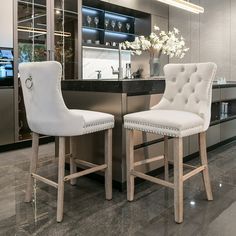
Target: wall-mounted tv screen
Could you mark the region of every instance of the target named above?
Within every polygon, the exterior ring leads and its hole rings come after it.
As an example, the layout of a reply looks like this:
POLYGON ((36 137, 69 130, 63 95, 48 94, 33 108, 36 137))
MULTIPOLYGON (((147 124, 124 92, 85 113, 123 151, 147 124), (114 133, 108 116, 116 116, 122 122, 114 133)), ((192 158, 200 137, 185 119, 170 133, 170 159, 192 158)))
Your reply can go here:
POLYGON ((11 48, 0 48, 0 86, 13 86, 14 76, 14 72, 13 55, 13 49, 11 48))

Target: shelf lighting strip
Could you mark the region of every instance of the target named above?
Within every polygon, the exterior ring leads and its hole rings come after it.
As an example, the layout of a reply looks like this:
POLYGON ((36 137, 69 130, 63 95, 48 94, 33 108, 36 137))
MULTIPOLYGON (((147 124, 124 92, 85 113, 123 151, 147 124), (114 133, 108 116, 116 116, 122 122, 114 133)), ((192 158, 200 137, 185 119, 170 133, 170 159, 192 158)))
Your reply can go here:
POLYGON ((172 6, 188 11, 196 14, 203 13, 204 13, 204 8, 200 6, 189 2, 190 1, 180 0, 156 0, 158 1, 169 5, 172 6))
POLYGON ((124 21, 124 22, 128 20, 128 18, 124 16, 118 15, 116 15, 109 13, 106 12, 105 15, 106 18, 113 19, 117 20, 124 21))
POLYGON ((106 31, 105 31, 105 34, 110 36, 114 36, 122 38, 126 38, 129 36, 125 33, 123 33, 117 32, 118 33, 114 32, 110 31, 112 32, 108 31, 110 32, 106 31))
MULTIPOLYGON (((45 29, 35 28, 29 27, 19 26, 18 29, 18 31, 24 32, 28 32, 42 34, 42 35, 45 34, 43 35, 47 34, 47 31, 45 29)), ((71 37, 71 33, 68 32, 56 31, 55 30, 54 35, 58 36, 71 37)))
POLYGON ((94 10, 95 9, 82 8, 82 12, 87 14, 96 15, 98 14, 98 11, 94 10))

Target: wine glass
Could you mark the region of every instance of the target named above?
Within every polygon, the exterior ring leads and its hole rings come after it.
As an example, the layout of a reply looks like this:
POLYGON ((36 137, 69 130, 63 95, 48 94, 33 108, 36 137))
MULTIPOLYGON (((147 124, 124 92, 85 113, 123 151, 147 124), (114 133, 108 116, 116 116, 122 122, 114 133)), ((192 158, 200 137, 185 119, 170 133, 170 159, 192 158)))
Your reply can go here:
POLYGON ((113 30, 113 32, 116 25, 116 21, 114 19, 113 21, 112 19, 111 24, 113 30))
POLYGON ((117 23, 119 31, 121 31, 122 25, 122 23, 120 21, 117 23))
POLYGON ((96 26, 96 29, 98 27, 99 19, 100 18, 96 17, 94 18, 94 22, 96 26))
POLYGON ((90 28, 90 26, 92 19, 88 14, 87 19, 88 25, 90 28))
POLYGON ((109 19, 105 19, 105 22, 104 20, 106 30, 107 30, 109 23, 109 19))
POLYGON ((128 34, 129 32, 131 27, 130 23, 126 23, 126 27, 128 34))

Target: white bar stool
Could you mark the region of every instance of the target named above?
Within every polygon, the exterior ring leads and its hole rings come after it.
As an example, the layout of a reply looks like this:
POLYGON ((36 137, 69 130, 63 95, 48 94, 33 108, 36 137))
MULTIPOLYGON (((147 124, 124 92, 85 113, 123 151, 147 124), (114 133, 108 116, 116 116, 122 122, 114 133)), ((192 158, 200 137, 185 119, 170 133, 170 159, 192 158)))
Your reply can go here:
POLYGON ((29 203, 32 199, 33 178, 42 181, 58 189, 57 204, 57 221, 61 222, 63 218, 64 192, 64 182, 70 180, 71 184, 75 184, 75 178, 98 171, 105 171, 105 181, 106 199, 112 199, 112 129, 114 126, 114 116, 109 114, 84 110, 69 110, 66 106, 63 99, 61 91, 61 84, 62 69, 60 63, 52 61, 46 62, 39 62, 23 63, 19 65, 19 70, 25 105, 28 124, 32 132, 32 154, 30 166, 30 173, 27 186, 25 201, 29 203), (99 165, 80 160, 77 162, 91 168, 76 173, 76 163, 77 161, 73 155, 70 155, 70 175, 65 176, 65 137, 70 137, 101 131, 105 130, 105 164, 99 165), (45 178, 36 173, 37 167, 39 143, 39 134, 59 137, 59 156, 58 179, 58 183, 45 178))
POLYGON ((134 178, 137 177, 172 188, 174 192, 175 221, 179 223, 183 222, 183 182, 189 178, 201 172, 202 172, 208 201, 213 199, 209 176, 206 149, 206 135, 205 131, 209 128, 211 109, 212 85, 216 72, 216 65, 213 63, 199 63, 197 64, 169 64, 164 67, 166 86, 164 94, 159 104, 151 108, 151 110, 124 115, 124 126, 126 129, 126 135, 127 183, 127 199, 132 202, 134 198, 134 178), (164 135, 164 155, 137 162, 134 161, 133 138, 133 130, 159 134, 164 135), (197 167, 186 165, 186 167, 194 168, 190 173, 183 175, 183 149, 183 137, 189 136, 195 134, 199 134, 199 146, 200 150, 201 166, 197 167), (165 180, 150 176, 134 169, 137 166, 164 159, 165 170, 165 180), (174 183, 168 182, 168 136, 174 137, 174 183))

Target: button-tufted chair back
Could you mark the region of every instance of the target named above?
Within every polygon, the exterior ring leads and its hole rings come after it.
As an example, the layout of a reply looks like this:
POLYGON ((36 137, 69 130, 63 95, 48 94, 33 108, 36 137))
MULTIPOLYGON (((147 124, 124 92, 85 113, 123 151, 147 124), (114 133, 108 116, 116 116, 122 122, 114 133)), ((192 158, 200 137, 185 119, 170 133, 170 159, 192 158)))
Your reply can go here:
MULTIPOLYGON (((66 106, 63 99, 61 91, 61 79, 62 71, 61 64, 57 62, 53 61, 49 61, 45 62, 36 62, 22 63, 19 65, 19 69, 20 77, 23 93, 25 105, 28 124, 30 128, 33 132, 47 134, 50 130, 50 134, 56 132, 56 130, 51 130, 56 127, 60 127, 62 123, 66 124, 71 122, 68 119, 70 111, 66 106)), ((77 116, 77 122, 81 125, 80 129, 82 130, 84 122, 83 117, 77 116)), ((72 131, 74 130, 73 124, 70 124, 72 131)))
POLYGON ((190 112, 197 114, 204 119, 204 131, 209 127, 211 112, 212 85, 215 75, 217 67, 215 63, 198 63, 196 64, 169 64, 164 67, 165 78, 166 82, 166 86, 164 94, 159 104, 153 107, 152 109, 173 110, 178 110, 190 112))

